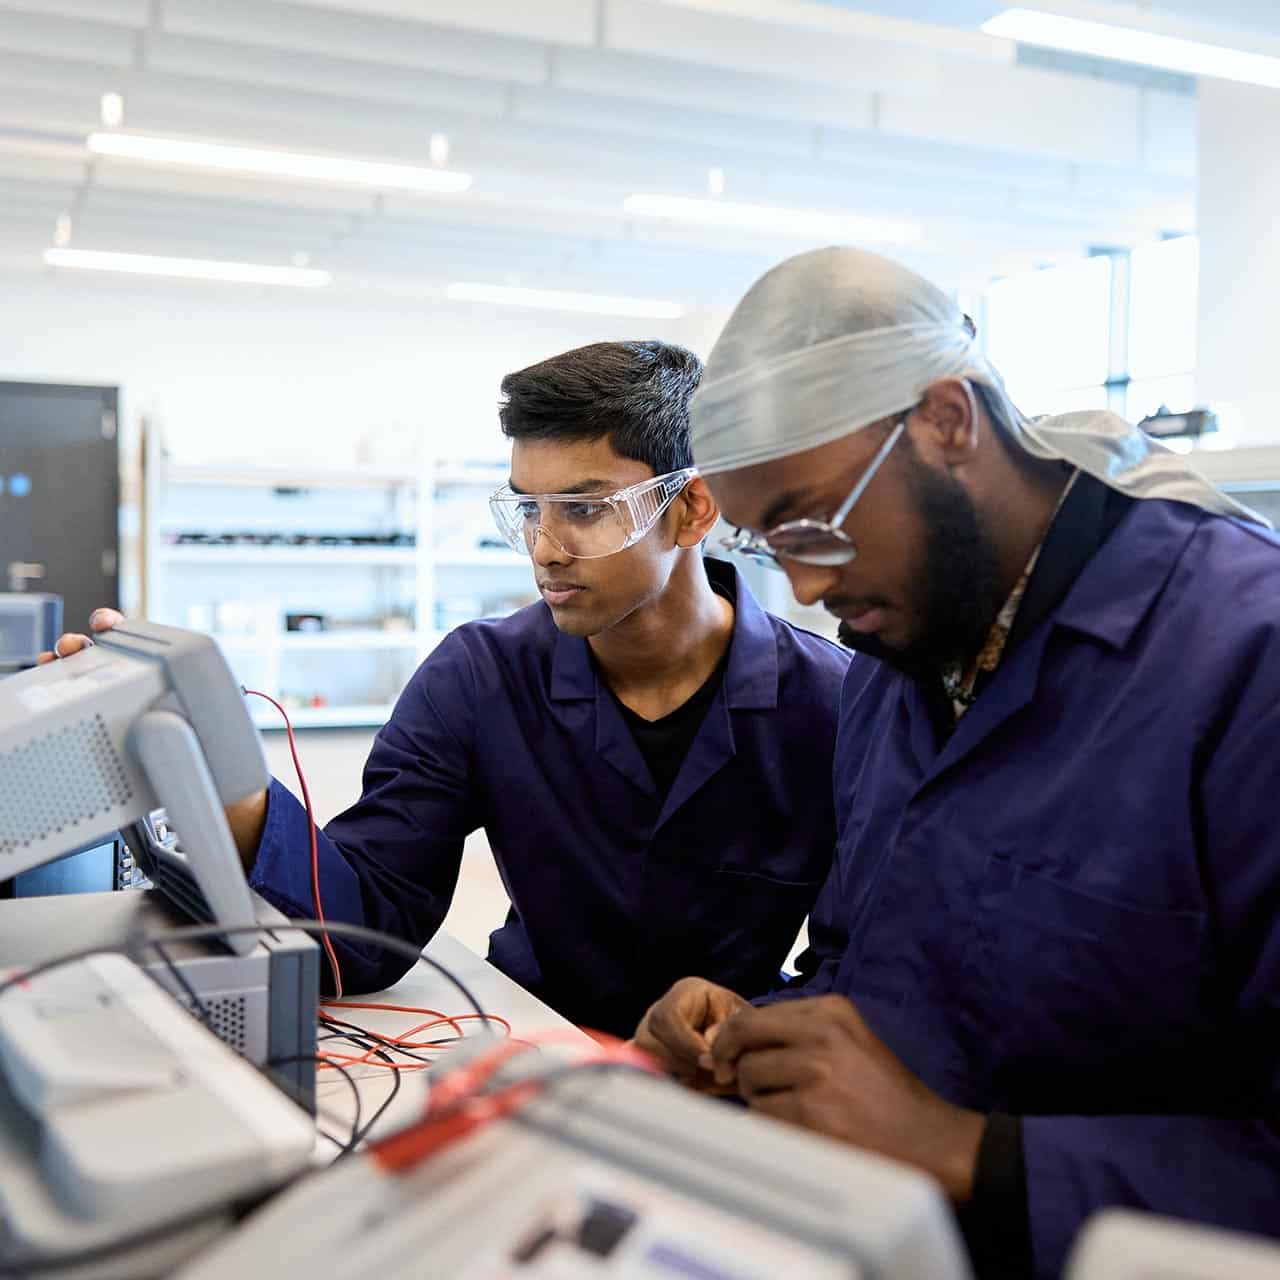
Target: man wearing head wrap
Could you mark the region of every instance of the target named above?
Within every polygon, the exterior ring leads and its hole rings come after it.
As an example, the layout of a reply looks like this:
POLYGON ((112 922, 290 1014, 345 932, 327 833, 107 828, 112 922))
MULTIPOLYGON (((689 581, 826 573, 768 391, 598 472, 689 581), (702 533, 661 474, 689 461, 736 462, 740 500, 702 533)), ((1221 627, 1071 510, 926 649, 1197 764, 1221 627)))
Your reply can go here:
POLYGON ((1280 545, 1258 518, 1201 480, 1184 462, 1111 414, 1088 412, 1028 421, 1011 404, 954 301, 912 272, 868 252, 833 248, 791 259, 758 282, 735 311, 713 353, 693 411, 695 455, 744 551, 777 561, 801 602, 821 602, 840 618, 843 640, 877 660, 855 659, 844 687, 834 776, 839 827, 837 861, 810 925, 822 966, 812 981, 761 1008, 699 979, 685 979, 648 1013, 636 1037, 695 1085, 735 1091, 757 1109, 913 1164, 935 1175, 955 1203, 981 1275, 1056 1276, 1084 1218, 1106 1205, 1126 1205, 1252 1231, 1280 1232, 1280 638, 1280 545))

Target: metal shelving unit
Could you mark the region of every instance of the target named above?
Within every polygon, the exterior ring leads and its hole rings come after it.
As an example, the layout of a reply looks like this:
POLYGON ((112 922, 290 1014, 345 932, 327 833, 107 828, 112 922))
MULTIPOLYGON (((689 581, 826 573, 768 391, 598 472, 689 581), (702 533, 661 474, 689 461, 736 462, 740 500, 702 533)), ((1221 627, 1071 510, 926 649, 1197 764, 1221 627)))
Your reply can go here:
POLYGON ((303 546, 299 547, 183 544, 159 546, 157 554, 161 561, 176 564, 196 564, 211 563, 258 565, 269 564, 298 566, 313 565, 328 567, 343 565, 386 566, 415 566, 418 556, 416 549, 402 547, 386 548, 303 546))
MULTIPOLYGON (((450 629, 473 617, 501 613, 536 598, 528 558, 493 545, 484 498, 507 478, 504 464, 443 462, 413 468, 338 468, 177 464, 162 456, 157 436, 148 435, 144 464, 144 611, 156 620, 208 631, 218 640, 239 679, 284 701, 296 728, 367 727, 383 724, 407 678, 450 629), (286 630, 285 613, 326 614, 328 630, 286 630), (351 545, 352 539, 370 536, 412 538, 413 545, 351 545)), ((263 729, 284 727, 276 710, 255 700, 253 716, 263 729)))

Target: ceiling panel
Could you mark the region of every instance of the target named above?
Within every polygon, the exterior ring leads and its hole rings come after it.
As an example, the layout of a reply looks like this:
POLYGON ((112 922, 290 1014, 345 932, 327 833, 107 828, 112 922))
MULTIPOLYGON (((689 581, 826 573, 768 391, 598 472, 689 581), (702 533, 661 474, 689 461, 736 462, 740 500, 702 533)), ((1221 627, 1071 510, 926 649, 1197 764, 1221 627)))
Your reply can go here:
MULTIPOLYGON (((349 12, 339 12, 260 0, 167 0, 160 13, 160 25, 166 31, 235 41, 248 45, 347 57, 357 53, 363 61, 530 83, 540 82, 546 77, 547 53, 542 43, 453 30, 446 27, 365 17, 349 12)), ((436 13, 435 5, 420 5, 422 13, 436 13)))
POLYGON ((0 11, 0 51, 47 57, 63 60, 83 60, 112 67, 128 67, 133 64, 136 48, 136 33, 118 26, 24 13, 0 11))
POLYGON ((59 211, 74 212, 74 245, 282 261, 301 251, 342 278, 335 289, 428 295, 459 272, 498 283, 514 275, 552 287, 677 294, 692 306, 722 301, 772 261, 807 244, 803 239, 632 219, 621 200, 635 190, 705 196, 712 168, 722 172, 726 198, 920 222, 925 238, 897 255, 957 284, 1021 263, 1051 262, 1099 243, 1128 244, 1189 225, 1194 212, 1195 98, 1013 62, 1013 48, 911 0, 878 14, 796 0, 240 0, 0 0, 0 263, 27 262, 34 271, 59 211), (106 89, 123 92, 129 131, 428 166, 432 134, 447 133, 453 166, 474 176, 474 189, 460 198, 412 194, 92 157, 84 146, 106 89))
POLYGON ((673 60, 599 49, 590 51, 554 49, 550 66, 550 82, 557 87, 597 95, 616 95, 693 109, 787 120, 811 126, 827 124, 866 129, 872 124, 872 88, 851 79, 840 85, 816 84, 777 75, 766 76, 703 66, 693 75, 687 65, 673 60))
POLYGON ((401 104, 418 110, 432 108, 497 115, 505 108, 506 87, 495 81, 404 67, 269 48, 255 48, 232 42, 209 40, 158 32, 147 42, 147 70, 246 86, 267 87, 348 100, 401 104))
POLYGON ((501 34, 541 41, 588 46, 597 42, 597 0, 538 0, 533 4, 512 0, 418 0, 295 0, 299 7, 323 10, 338 10, 501 34))
POLYGON ((142 29, 150 23, 153 7, 150 0, 0 0, 0 12, 7 11, 44 17, 61 17, 85 19, 95 22, 142 29))
POLYGON ((854 84, 861 88, 930 94, 936 91, 940 55, 927 48, 800 27, 783 27, 656 0, 604 0, 603 43, 609 48, 769 76, 776 75, 780 67, 803 67, 805 81, 838 85, 854 84))

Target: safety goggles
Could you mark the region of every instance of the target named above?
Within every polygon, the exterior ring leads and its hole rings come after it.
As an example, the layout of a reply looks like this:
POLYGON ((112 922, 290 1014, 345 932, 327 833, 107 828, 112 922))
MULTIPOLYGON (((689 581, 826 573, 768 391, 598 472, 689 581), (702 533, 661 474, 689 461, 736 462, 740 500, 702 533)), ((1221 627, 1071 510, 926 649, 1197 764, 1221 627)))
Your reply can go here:
POLYGON ((849 495, 829 520, 803 519, 785 522, 761 535, 738 528, 733 536, 720 540, 724 549, 744 556, 772 568, 781 570, 780 558, 823 567, 838 566, 852 562, 857 556, 857 547, 841 527, 895 444, 903 433, 912 410, 908 410, 900 418, 849 495))
POLYGON ((643 538, 698 472, 692 467, 667 473, 608 494, 522 494, 505 485, 490 496, 489 507, 501 536, 515 550, 532 556, 540 534, 573 559, 603 558, 620 552, 643 538))

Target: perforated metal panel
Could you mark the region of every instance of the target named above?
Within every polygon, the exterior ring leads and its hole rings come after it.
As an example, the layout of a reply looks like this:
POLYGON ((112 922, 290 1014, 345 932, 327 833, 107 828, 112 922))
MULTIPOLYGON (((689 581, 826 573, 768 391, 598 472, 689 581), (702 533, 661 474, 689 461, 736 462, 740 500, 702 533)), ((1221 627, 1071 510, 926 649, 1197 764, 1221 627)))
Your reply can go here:
POLYGON ((16 853, 53 835, 74 831, 78 823, 87 822, 129 802, 134 797, 128 775, 113 745, 102 716, 95 715, 33 739, 18 748, 0 754, 0 775, 5 778, 6 803, 0 810, 0 856, 16 853))
POLYGON ((246 1026, 246 1001, 244 996, 229 996, 212 999, 204 998, 203 1004, 209 1015, 209 1027, 218 1037, 232 1048, 243 1054, 247 1049, 246 1026))

